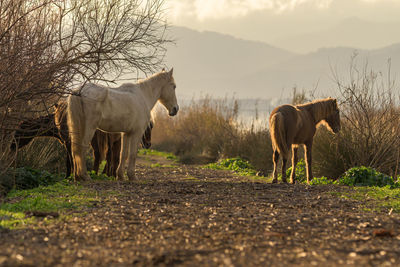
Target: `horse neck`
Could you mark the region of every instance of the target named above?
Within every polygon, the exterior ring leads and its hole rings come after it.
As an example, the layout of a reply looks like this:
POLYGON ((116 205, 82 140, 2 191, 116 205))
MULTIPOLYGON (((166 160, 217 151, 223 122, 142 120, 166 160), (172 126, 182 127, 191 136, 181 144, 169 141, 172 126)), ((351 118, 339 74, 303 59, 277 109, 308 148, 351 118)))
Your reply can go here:
POLYGON ((144 81, 143 80, 140 84, 140 88, 142 91, 143 95, 146 95, 145 100, 149 110, 153 110, 152 109, 160 98, 162 89, 164 84, 160 77, 158 76, 153 76, 144 81))
POLYGON ((311 103, 310 106, 310 111, 316 123, 318 123, 327 118, 329 114, 329 112, 328 108, 324 107, 320 107, 325 104, 324 103, 319 102, 315 103, 311 103))

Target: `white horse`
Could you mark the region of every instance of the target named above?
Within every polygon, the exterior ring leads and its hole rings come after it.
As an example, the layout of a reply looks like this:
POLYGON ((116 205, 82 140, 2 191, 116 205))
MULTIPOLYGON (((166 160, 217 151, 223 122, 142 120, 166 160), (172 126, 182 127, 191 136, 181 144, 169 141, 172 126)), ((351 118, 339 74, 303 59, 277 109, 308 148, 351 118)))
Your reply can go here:
POLYGON ((176 115, 179 109, 177 102, 175 91, 176 85, 173 76, 173 68, 169 72, 164 71, 157 73, 146 79, 142 80, 135 84, 129 83, 113 89, 93 84, 87 84, 68 97, 68 126, 71 138, 72 148, 72 154, 74 165, 74 175, 76 180, 86 180, 90 179, 87 173, 85 159, 84 155, 94 134, 97 129, 107 132, 113 133, 118 132, 122 132, 122 141, 119 165, 117 169, 117 178, 122 180, 124 176, 124 167, 127 159, 129 157, 127 173, 129 180, 135 179, 135 166, 137 150, 138 145, 150 119, 150 112, 158 100, 168 109, 170 117, 176 115))

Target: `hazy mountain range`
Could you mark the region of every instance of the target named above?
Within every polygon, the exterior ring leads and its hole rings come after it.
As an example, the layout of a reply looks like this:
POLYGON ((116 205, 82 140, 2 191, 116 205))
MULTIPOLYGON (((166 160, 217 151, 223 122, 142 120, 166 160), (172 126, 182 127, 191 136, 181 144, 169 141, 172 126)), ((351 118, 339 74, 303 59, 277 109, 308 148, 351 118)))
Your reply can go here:
MULTIPOLYGON (((310 90, 317 89, 316 93, 322 96, 335 95, 336 86, 333 77, 334 71, 339 74, 341 81, 345 82, 349 75, 350 62, 353 55, 357 53, 356 62, 362 68, 368 61, 368 66, 375 71, 385 73, 388 69, 388 58, 391 62, 391 77, 400 76, 400 43, 374 50, 361 50, 351 47, 333 47, 321 48, 312 53, 298 54, 265 43, 245 40, 226 35, 213 32, 201 32, 182 27, 172 27, 169 34, 175 38, 176 44, 169 47, 166 57, 166 64, 175 68, 174 74, 178 87, 178 93, 187 98, 209 95, 216 97, 257 98, 269 99, 274 98, 287 97, 295 86, 300 89, 310 90)), ((282 44, 289 42, 301 42, 302 38, 287 40, 282 44)), ((320 38, 325 38, 329 42, 329 34, 323 33, 320 38)), ((332 31, 332 38, 339 33, 332 31)))
POLYGON ((328 26, 323 29, 311 31, 307 33, 292 34, 290 37, 280 38, 270 43, 278 47, 301 53, 313 51, 325 47, 334 47, 341 46, 357 48, 373 48, 384 47, 390 44, 400 42, 399 29, 400 24, 399 21, 395 21, 381 22, 365 20, 354 17, 350 17, 339 22, 339 23, 328 26))

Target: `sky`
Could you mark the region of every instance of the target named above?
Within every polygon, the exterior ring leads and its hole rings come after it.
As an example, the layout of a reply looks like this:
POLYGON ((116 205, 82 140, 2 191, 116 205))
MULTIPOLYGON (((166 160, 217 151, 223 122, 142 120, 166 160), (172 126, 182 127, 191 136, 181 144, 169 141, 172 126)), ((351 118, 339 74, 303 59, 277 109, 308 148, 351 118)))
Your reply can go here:
POLYGON ((311 45, 305 45, 298 48, 290 43, 299 36, 317 33, 335 29, 342 41, 331 45, 355 45, 361 48, 371 49, 390 44, 400 41, 400 34, 396 34, 400 26, 400 0, 166 0, 168 22, 174 25, 183 26, 202 31, 206 30, 229 34, 242 39, 261 41, 297 52, 307 52, 307 46, 311 50, 316 48, 311 45), (356 30, 364 35, 368 35, 369 30, 382 31, 388 34, 379 34, 379 39, 360 43, 350 42, 351 36, 340 36, 341 27, 348 23, 357 21, 366 26, 356 30))

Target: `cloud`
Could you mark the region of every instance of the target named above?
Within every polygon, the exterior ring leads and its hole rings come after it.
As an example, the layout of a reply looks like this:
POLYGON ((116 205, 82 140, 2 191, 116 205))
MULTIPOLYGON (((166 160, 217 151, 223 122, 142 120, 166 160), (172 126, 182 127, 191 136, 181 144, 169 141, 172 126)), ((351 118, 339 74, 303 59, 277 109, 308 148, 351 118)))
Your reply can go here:
MULTIPOLYGON (((246 15, 251 12, 261 10, 270 10, 279 13, 289 11, 304 5, 311 6, 319 9, 328 8, 333 1, 334 0, 169 0, 169 8, 173 18, 177 18, 183 16, 188 16, 196 18, 199 20, 203 20, 211 18, 216 19, 231 17, 241 17, 246 15)), ((364 0, 367 1, 375 1, 373 0, 364 0)))

